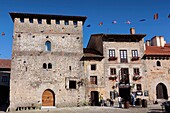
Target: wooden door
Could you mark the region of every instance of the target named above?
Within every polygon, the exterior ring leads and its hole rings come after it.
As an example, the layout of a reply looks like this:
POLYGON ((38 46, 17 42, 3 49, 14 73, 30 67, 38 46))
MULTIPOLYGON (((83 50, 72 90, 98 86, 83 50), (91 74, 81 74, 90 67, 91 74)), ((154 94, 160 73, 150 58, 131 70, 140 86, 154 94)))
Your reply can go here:
POLYGON ((55 99, 53 91, 52 91, 48 89, 44 91, 42 97, 42 106, 54 106, 55 105, 54 102, 55 104, 55 99))

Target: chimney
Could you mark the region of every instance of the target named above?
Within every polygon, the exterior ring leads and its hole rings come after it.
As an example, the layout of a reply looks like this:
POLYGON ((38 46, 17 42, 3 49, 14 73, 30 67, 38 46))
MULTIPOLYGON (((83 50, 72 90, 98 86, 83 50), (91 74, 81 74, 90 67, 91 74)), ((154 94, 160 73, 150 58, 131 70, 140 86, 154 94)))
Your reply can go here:
POLYGON ((150 46, 150 40, 146 40, 146 46, 150 46))
POLYGON ((135 34, 135 28, 130 28, 130 34, 135 34))

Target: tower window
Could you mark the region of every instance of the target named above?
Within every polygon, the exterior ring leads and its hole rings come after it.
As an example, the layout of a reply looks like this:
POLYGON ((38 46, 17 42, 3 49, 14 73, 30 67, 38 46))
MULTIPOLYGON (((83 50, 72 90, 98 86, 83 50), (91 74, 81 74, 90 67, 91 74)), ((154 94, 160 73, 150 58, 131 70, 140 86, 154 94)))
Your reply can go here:
POLYGON ((47 68, 47 64, 45 62, 43 65, 43 69, 46 69, 47 68))
POLYGON ((157 66, 161 66, 161 62, 159 61, 156 62, 157 66))
POLYGON ((69 89, 76 89, 76 81, 70 80, 69 83, 69 89))
POLYGON ((96 70, 96 64, 92 64, 91 66, 91 70, 96 70))
POLYGON ((45 44, 45 50, 47 51, 51 51, 51 42, 50 41, 46 41, 45 44))
POLYGON ((50 62, 48 65, 48 69, 52 69, 52 64, 50 62))

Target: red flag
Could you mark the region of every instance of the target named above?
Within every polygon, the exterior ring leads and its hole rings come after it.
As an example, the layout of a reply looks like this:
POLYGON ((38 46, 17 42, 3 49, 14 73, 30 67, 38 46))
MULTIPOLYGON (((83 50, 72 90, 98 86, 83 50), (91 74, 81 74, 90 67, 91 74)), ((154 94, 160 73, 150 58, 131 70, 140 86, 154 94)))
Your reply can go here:
POLYGON ((158 18, 158 13, 154 14, 154 20, 157 20, 158 18))
POLYGON ((103 22, 100 22, 99 24, 100 26, 103 25, 103 22))

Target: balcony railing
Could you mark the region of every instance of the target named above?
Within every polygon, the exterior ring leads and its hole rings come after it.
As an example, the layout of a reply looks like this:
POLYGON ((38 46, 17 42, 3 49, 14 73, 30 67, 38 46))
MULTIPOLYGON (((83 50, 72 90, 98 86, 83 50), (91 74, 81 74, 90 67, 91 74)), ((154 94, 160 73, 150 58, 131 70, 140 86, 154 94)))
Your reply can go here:
POLYGON ((116 80, 118 76, 117 75, 113 75, 109 77, 109 80, 113 80, 112 81, 116 80))
POLYGON ((133 79, 135 81, 139 80, 143 77, 142 76, 138 74, 134 74, 133 79))
POLYGON ((109 61, 113 61, 117 60, 117 57, 109 57, 108 61, 109 59, 109 61))
POLYGON ((135 56, 131 58, 131 61, 134 61, 139 60, 140 57, 135 56))

